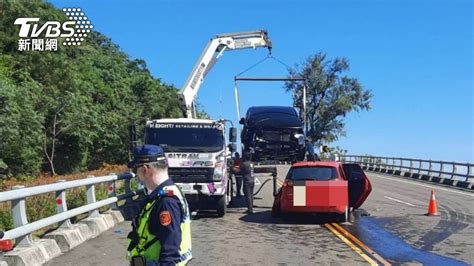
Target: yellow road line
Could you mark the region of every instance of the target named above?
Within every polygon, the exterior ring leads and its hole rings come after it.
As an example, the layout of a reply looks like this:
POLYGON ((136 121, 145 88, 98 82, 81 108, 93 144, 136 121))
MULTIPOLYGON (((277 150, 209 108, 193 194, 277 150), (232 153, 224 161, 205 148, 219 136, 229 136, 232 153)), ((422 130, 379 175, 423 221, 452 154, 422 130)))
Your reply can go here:
POLYGON ((338 224, 336 223, 331 223, 331 225, 337 229, 341 233, 346 237, 347 237, 352 240, 352 241, 371 255, 383 265, 391 265, 391 264, 370 248, 357 238, 350 233, 345 229, 338 224))
POLYGON ((371 265, 378 265, 374 260, 367 255, 359 248, 351 242, 334 228, 334 227, 329 224, 324 224, 324 226, 328 229, 335 235, 339 238, 353 250, 371 265))
MULTIPOLYGON (((371 249, 361 241, 351 234, 341 226, 335 223, 330 224, 325 224, 323 225, 339 238, 353 250, 359 255, 372 265, 378 265, 378 263, 371 258, 361 250, 361 248, 371 255, 383 265, 391 265, 390 263, 381 257, 381 256, 371 249), (354 243, 349 240, 350 238, 354 243)), ((277 179, 277 183, 281 186, 283 185, 283 182, 277 179)))

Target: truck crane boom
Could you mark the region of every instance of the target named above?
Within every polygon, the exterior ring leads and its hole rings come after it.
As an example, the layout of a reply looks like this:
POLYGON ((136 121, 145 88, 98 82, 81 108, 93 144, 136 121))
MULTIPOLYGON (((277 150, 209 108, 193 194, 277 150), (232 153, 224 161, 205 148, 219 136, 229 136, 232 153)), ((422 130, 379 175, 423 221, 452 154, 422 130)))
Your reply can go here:
POLYGON ((190 75, 178 95, 179 103, 180 107, 187 118, 195 118, 195 99, 201 85, 205 77, 219 58, 220 58, 225 50, 236 50, 263 47, 269 48, 270 53, 272 46, 267 31, 261 30, 262 31, 243 32, 217 35, 216 37, 211 39, 201 55, 197 63, 194 67, 190 75))

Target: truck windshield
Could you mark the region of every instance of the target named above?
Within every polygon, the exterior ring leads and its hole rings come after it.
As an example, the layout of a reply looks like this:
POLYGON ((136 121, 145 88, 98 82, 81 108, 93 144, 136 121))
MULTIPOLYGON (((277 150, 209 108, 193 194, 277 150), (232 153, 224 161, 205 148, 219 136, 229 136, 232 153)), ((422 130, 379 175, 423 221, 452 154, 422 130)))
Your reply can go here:
POLYGON ((216 152, 222 150, 224 146, 224 135, 222 129, 210 125, 188 124, 184 125, 180 124, 168 124, 164 125, 158 125, 158 127, 147 127, 145 134, 145 143, 148 144, 159 145, 167 152, 216 152))

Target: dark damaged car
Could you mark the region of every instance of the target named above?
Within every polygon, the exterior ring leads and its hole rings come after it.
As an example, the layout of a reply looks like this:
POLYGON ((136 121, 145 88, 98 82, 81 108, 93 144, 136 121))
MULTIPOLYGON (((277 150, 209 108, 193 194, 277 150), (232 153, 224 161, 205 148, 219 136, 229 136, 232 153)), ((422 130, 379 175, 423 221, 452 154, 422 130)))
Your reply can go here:
POLYGON ((241 134, 242 150, 244 155, 251 155, 252 161, 256 162, 267 161, 284 161, 288 162, 303 161, 308 153, 308 160, 315 160, 313 148, 306 140, 303 129, 303 125, 296 111, 293 107, 277 106, 259 106, 249 108, 246 114, 246 117, 241 119, 239 123, 244 126, 241 134))

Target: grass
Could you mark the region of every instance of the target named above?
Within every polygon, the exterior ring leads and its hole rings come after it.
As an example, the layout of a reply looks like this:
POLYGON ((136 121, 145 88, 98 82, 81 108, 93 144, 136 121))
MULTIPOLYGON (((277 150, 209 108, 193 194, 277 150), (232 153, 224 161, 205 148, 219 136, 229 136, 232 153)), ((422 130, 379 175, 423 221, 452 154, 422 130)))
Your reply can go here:
MULTIPOLYGON (((100 169, 96 170, 68 175, 54 176, 41 175, 35 178, 21 180, 12 178, 12 179, 0 181, 0 191, 10 190, 13 186, 22 185, 26 187, 30 187, 54 183, 63 179, 68 181, 85 178, 87 175, 102 176, 112 173, 121 173, 127 170, 126 166, 120 165, 112 165, 104 164, 100 169)), ((56 214, 56 204, 55 193, 52 192, 26 198, 26 202, 28 222, 33 222, 56 214)), ((87 204, 86 187, 80 187, 66 190, 66 199, 68 209, 73 209, 87 204)), ((4 202, 0 204, 0 231, 6 231, 14 228, 10 202, 4 202)), ((107 184, 95 185, 95 194, 97 202, 108 197, 107 184)), ((46 233, 60 226, 56 224, 32 233, 35 238, 40 237, 46 233)), ((87 217, 87 213, 72 218, 71 221, 74 222, 87 217)), ((117 182, 118 192, 123 189, 122 182, 117 182)), ((100 212, 106 211, 110 207, 106 206, 99 209, 100 212)))

